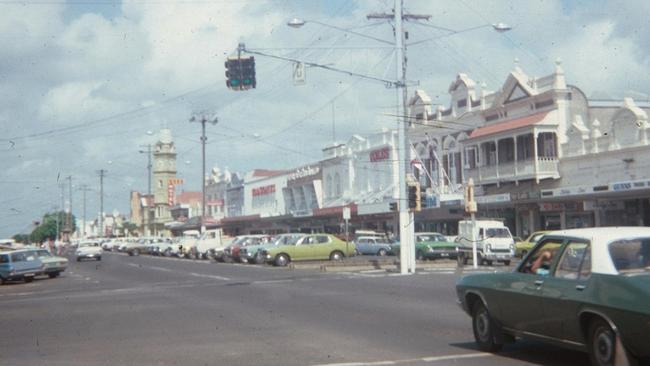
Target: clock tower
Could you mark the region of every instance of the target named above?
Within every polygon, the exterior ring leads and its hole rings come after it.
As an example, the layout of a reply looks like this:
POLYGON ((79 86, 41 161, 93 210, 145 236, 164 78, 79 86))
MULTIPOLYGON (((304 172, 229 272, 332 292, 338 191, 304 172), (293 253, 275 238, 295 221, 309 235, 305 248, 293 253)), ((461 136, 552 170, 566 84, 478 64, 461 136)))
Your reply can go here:
POLYGON ((171 130, 165 128, 160 131, 158 142, 155 145, 153 153, 153 177, 155 210, 154 214, 155 232, 159 234, 166 231, 164 224, 172 221, 172 218, 169 203, 169 188, 170 180, 176 179, 176 152, 174 143, 172 137, 171 130))

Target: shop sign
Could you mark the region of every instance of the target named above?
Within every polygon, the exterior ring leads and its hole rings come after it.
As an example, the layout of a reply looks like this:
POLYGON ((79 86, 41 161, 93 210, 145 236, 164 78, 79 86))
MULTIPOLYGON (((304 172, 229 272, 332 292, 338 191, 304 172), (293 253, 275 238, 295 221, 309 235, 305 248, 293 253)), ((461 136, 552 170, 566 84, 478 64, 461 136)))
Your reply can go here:
POLYGON ((650 181, 646 180, 640 180, 638 181, 631 181, 612 183, 610 185, 610 190, 615 191, 626 191, 640 189, 650 188, 650 181))
POLYGON ((276 189, 275 185, 267 185, 269 186, 265 186, 252 189, 252 196, 254 197, 266 195, 273 194, 275 193, 276 189))
POLYGON ((593 193, 593 187, 583 186, 576 186, 574 187, 566 187, 555 189, 545 190, 541 191, 541 196, 546 197, 552 196, 555 197, 577 195, 593 193))
POLYGON ((289 174, 288 179, 289 182, 303 178, 315 176, 320 173, 320 167, 316 166, 317 167, 308 166, 307 167, 303 167, 296 170, 293 173, 289 174))
POLYGON ((502 203, 505 202, 509 202, 511 201, 511 197, 510 193, 505 193, 503 194, 498 194, 490 195, 475 197, 477 204, 502 203))
POLYGON ((380 149, 374 150, 370 152, 370 162, 376 162, 385 160, 389 159, 390 155, 390 149, 389 147, 385 147, 380 149))
POLYGON ((168 204, 170 207, 174 205, 175 186, 172 184, 170 184, 169 183, 167 192, 168 196, 168 204))
POLYGON ((312 210, 310 209, 304 209, 302 210, 292 210, 291 212, 292 216, 297 217, 305 217, 312 216, 312 210))
POLYGON ((559 211, 581 211, 581 207, 578 203, 574 202, 564 202, 552 203, 546 202, 548 203, 539 203, 540 212, 559 211))
POLYGON ((209 201, 207 202, 207 206, 224 206, 224 200, 222 199, 217 199, 219 200, 209 201))
POLYGON ((624 210, 624 205, 623 201, 617 200, 605 200, 595 201, 584 201, 584 211, 607 210, 624 210))

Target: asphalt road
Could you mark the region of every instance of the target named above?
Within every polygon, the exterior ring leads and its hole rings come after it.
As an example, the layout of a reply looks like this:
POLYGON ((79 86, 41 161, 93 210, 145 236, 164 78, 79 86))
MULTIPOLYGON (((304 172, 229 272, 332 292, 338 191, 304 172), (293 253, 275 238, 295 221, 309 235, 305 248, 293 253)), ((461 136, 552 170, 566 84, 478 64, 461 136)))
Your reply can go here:
POLYGON ((456 305, 454 285, 460 274, 451 262, 407 277, 382 271, 335 272, 230 264, 141 256, 136 258, 107 252, 101 262, 70 262, 70 268, 59 278, 37 280, 30 284, 17 283, 0 287, 0 365, 339 365, 588 365, 587 355, 535 343, 521 341, 505 347, 502 353, 495 355, 479 352, 474 345, 469 317, 456 305))

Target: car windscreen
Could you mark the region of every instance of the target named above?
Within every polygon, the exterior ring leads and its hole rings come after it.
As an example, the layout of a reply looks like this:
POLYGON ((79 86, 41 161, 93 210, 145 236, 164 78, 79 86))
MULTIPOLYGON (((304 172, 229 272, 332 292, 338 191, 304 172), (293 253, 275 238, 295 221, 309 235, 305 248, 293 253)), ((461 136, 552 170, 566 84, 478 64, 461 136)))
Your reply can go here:
POLYGON ((619 240, 613 242, 609 244, 609 252, 613 263, 617 271, 623 273, 650 272, 650 237, 642 237, 640 238, 634 238, 619 240))
POLYGON ((7 263, 9 262, 9 258, 8 255, 0 255, 0 263, 7 263))
POLYGON ((38 256, 41 257, 51 257, 51 253, 46 250, 38 250, 37 253, 38 256))
POLYGON ((511 236, 507 228, 488 228, 487 227, 486 232, 487 237, 492 238, 510 238, 511 236))

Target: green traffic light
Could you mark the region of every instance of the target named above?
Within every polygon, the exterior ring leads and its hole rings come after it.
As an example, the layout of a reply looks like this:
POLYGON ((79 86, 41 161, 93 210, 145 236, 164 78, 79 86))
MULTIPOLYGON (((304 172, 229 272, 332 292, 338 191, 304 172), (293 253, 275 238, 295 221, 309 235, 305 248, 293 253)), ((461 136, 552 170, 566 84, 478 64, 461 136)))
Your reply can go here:
POLYGON ((240 80, 236 79, 232 79, 230 83, 231 83, 232 86, 238 86, 240 84, 240 80))

